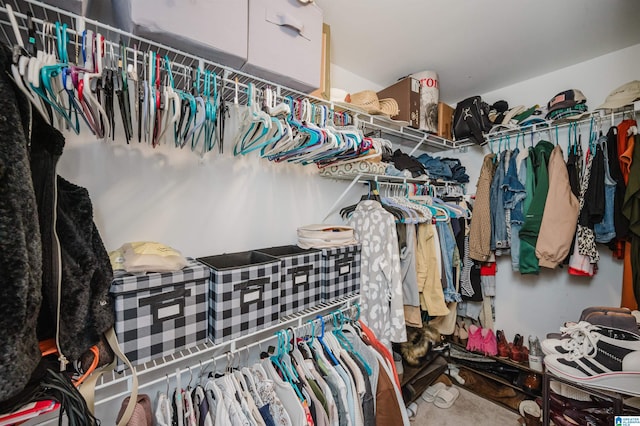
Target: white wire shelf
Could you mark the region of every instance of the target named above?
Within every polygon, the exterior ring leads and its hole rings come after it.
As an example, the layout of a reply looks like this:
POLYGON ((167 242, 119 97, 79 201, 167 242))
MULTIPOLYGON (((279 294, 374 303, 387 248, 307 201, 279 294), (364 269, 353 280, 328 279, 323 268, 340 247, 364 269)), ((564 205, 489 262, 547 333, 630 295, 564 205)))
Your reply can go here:
MULTIPOLYGON (((336 311, 342 311, 352 308, 359 299, 359 295, 350 295, 331 302, 322 302, 312 308, 281 318, 278 324, 217 345, 209 341, 193 347, 181 350, 171 355, 156 359, 134 367, 137 374, 140 390, 165 381, 169 378, 175 376, 176 372, 187 373, 192 367, 205 368, 219 359, 223 360, 227 353, 239 357, 246 350, 253 347, 262 345, 276 338, 274 332, 291 327, 300 331, 308 321, 313 321, 317 316, 321 316, 328 321, 325 317, 336 311)), ((103 376, 96 387, 96 405, 104 404, 130 395, 132 372, 127 369, 120 373, 113 371, 103 376)), ((219 365, 224 365, 227 361, 221 361, 219 365)))
POLYGON ((68 26, 70 48, 69 55, 72 61, 79 55, 77 47, 83 30, 87 29, 103 35, 107 46, 105 53, 112 48, 118 53, 120 44, 124 45, 128 63, 142 65, 148 52, 156 52, 163 65, 165 56, 170 60, 177 88, 187 87, 193 70, 197 68, 215 73, 219 81, 220 95, 225 101, 233 102, 236 84, 241 88, 238 98, 239 103, 246 103, 245 87, 252 82, 258 89, 268 87, 275 89, 278 96, 282 98, 289 96, 295 99, 308 99, 311 103, 325 105, 336 111, 345 111, 354 117, 363 130, 378 131, 394 142, 405 145, 417 144, 415 149, 432 150, 449 150, 464 146, 467 141, 454 142, 423 131, 400 125, 380 116, 373 116, 341 104, 337 105, 324 99, 314 97, 304 93, 211 61, 193 54, 138 36, 128 32, 76 14, 35 0, 0 0, 0 11, 5 13, 0 19, 0 27, 5 40, 10 44, 14 44, 16 39, 6 14, 6 4, 12 4, 23 39, 27 36, 27 12, 31 13, 40 37, 42 21, 53 22, 57 21, 68 26))

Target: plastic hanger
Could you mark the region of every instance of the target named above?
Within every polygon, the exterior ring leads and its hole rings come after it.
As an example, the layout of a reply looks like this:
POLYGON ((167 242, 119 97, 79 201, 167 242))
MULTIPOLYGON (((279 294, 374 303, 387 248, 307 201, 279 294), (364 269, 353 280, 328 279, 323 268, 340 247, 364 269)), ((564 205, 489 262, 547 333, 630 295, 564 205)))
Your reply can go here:
MULTIPOLYGON (((166 70, 166 79, 163 92, 165 101, 166 102, 164 120, 162 127, 162 131, 158 137, 161 140, 164 136, 169 128, 175 128, 176 123, 179 121, 181 113, 181 102, 180 95, 175 90, 173 76, 171 70, 171 64, 168 55, 165 55, 164 59, 164 63, 166 70)), ((175 140, 176 133, 174 130, 174 144, 175 140)))
POLYGON ((323 317, 319 315, 315 317, 320 321, 321 327, 321 332, 320 336, 317 337, 317 340, 325 350, 328 357, 334 365, 339 365, 338 361, 327 345, 324 340, 325 330, 325 323, 323 317))
MULTIPOLYGON (((97 110, 101 119, 102 123, 96 123, 96 135, 101 139, 105 137, 109 132, 108 118, 104 109, 92 91, 92 82, 101 77, 102 75, 102 70, 103 40, 100 33, 96 33, 95 42, 89 41, 86 47, 87 52, 93 51, 92 44, 95 46, 95 68, 88 68, 86 61, 84 66, 87 70, 82 77, 83 83, 82 95, 87 101, 89 108, 97 110), (89 72, 88 69, 91 69, 95 72, 89 72)), ((87 37, 90 41, 89 35, 90 31, 87 31, 87 37)))
POLYGON ((133 130, 131 118, 130 100, 128 86, 128 74, 129 66, 127 62, 126 48, 121 40, 120 43, 120 50, 116 72, 114 75, 114 89, 118 100, 121 117, 127 143, 129 143, 133 136, 133 130))
POLYGON ((332 314, 333 318, 334 329, 332 331, 338 342, 347 352, 353 355, 360 360, 369 376, 372 374, 372 369, 364 358, 354 349, 352 344, 346 337, 342 331, 343 321, 341 312, 335 312, 332 314))
POLYGON ((28 71, 28 65, 31 57, 35 58, 38 52, 35 35, 35 26, 33 21, 31 12, 27 13, 28 44, 25 46, 17 22, 14 12, 10 4, 6 6, 9 19, 16 38, 16 44, 13 49, 13 60, 11 66, 11 76, 18 87, 27 97, 33 106, 47 123, 51 124, 51 112, 43 103, 38 95, 34 93, 30 86, 25 83, 24 79, 28 71))
POLYGON ((69 106, 62 103, 62 98, 58 95, 63 91, 62 80, 63 69, 67 67, 67 24, 61 25, 57 21, 55 25, 56 30, 56 34, 58 57, 60 62, 42 66, 39 73, 42 85, 35 90, 38 95, 48 103, 57 112, 58 116, 63 118, 73 131, 79 135, 79 120, 76 112, 74 121, 71 115, 71 109, 68 114, 69 106))
POLYGON ((246 154, 256 149, 262 148, 268 140, 268 134, 271 128, 272 124, 271 116, 259 108, 255 86, 250 82, 247 87, 247 113, 244 118, 244 122, 238 135, 234 148, 234 155, 246 154))

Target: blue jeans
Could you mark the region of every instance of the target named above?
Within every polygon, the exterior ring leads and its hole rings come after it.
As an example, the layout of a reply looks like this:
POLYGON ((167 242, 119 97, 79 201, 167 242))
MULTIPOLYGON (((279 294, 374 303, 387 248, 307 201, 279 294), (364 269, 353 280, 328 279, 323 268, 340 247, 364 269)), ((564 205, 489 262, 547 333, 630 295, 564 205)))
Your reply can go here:
POLYGON ((453 233, 449 223, 445 222, 436 222, 436 228, 440 242, 443 262, 443 273, 445 277, 447 286, 444 290, 444 297, 446 302, 461 302, 462 300, 460 295, 456 290, 456 286, 454 274, 453 256, 454 252, 457 248, 453 233))
POLYGON ((441 178, 449 180, 451 179, 453 175, 451 170, 449 166, 438 158, 432 157, 425 153, 420 155, 417 159, 425 168, 428 172, 431 177, 437 178, 441 178))
POLYGON ((508 249, 509 247, 506 224, 506 219, 504 203, 504 193, 503 184, 505 176, 505 159, 506 151, 503 151, 500 155, 499 163, 493 178, 490 190, 491 224, 491 242, 490 246, 491 250, 497 250, 496 255, 500 255, 501 249, 508 249))
MULTIPOLYGON (((523 183, 524 179, 521 181, 519 178, 516 165, 516 158, 520 151, 516 148, 513 152, 510 159, 508 168, 502 185, 504 192, 503 197, 504 207, 511 210, 510 219, 510 224, 522 224, 524 221, 524 216, 522 210, 522 202, 526 197, 526 191, 523 183)), ((527 167, 523 165, 521 167, 521 173, 522 171, 522 167, 527 167)), ((526 180, 526 173, 523 175, 526 180)))
POLYGON ((616 237, 614 222, 614 201, 616 189, 616 181, 611 177, 609 167, 607 148, 606 143, 607 137, 603 135, 600 139, 605 159, 604 161, 605 175, 604 181, 605 185, 605 211, 602 222, 599 223, 594 226, 595 239, 597 243, 608 243, 616 237))

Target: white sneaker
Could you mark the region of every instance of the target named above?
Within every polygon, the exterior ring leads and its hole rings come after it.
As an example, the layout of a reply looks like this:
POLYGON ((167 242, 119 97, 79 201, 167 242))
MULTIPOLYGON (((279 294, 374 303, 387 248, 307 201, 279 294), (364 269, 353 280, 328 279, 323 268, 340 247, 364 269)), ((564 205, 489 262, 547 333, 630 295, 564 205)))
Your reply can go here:
POLYGON ((583 339, 579 344, 575 344, 573 350, 565 354, 553 354, 545 357, 545 365, 550 372, 560 377, 565 378, 577 383, 598 388, 616 391, 627 394, 640 396, 640 335, 629 331, 610 327, 591 325, 583 329, 583 339))
POLYGON ((583 342, 586 331, 591 324, 582 320, 581 322, 568 325, 560 328, 561 333, 568 338, 556 339, 546 339, 541 342, 542 351, 543 351, 545 355, 558 354, 565 354, 571 352, 579 345, 583 342))

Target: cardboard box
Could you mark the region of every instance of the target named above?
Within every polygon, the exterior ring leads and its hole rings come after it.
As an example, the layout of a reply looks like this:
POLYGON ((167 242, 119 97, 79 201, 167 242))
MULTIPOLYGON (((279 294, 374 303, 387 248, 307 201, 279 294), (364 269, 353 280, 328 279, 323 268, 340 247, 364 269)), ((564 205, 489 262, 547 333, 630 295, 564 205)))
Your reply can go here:
POLYGON ((452 140, 453 138, 452 132, 453 120, 454 109, 450 106, 444 103, 439 102, 438 107, 438 136, 447 139, 452 140))
POLYGON ((396 100, 399 106, 399 114, 390 118, 397 120, 407 121, 410 127, 419 128, 420 108, 420 85, 418 80, 410 77, 406 77, 389 87, 382 90, 377 93, 378 99, 391 98, 396 100))

